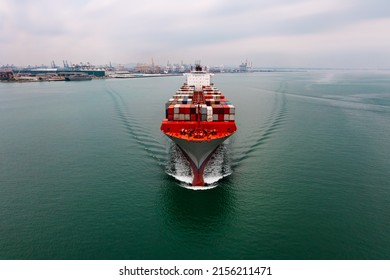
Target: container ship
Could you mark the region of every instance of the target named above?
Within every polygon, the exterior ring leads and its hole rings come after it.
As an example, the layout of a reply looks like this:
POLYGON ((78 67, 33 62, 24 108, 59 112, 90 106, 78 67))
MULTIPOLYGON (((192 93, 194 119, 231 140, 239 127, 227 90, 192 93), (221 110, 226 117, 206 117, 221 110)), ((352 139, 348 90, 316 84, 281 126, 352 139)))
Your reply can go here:
POLYGON ((204 186, 204 170, 209 160, 217 148, 221 144, 236 131, 235 116, 235 107, 231 103, 211 81, 212 74, 204 71, 200 65, 196 65, 195 70, 185 74, 186 81, 166 103, 166 116, 162 121, 161 128, 162 132, 178 145, 190 164, 193 174, 192 186, 204 186))

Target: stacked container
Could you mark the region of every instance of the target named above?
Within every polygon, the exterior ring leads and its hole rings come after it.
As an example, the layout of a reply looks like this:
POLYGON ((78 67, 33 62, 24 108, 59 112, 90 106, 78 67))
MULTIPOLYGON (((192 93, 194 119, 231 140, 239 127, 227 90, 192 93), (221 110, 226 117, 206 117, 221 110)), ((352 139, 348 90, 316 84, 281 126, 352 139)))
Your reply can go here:
POLYGON ((213 110, 211 106, 207 106, 207 122, 212 122, 213 120, 213 110))
POLYGON ((218 122, 235 121, 235 107, 231 103, 219 90, 214 87, 210 86, 203 87, 203 91, 205 104, 199 104, 200 108, 198 109, 198 105, 193 104, 193 100, 194 88, 184 85, 166 103, 166 118, 170 121, 198 121, 198 110, 200 109, 200 120, 210 122, 218 122))

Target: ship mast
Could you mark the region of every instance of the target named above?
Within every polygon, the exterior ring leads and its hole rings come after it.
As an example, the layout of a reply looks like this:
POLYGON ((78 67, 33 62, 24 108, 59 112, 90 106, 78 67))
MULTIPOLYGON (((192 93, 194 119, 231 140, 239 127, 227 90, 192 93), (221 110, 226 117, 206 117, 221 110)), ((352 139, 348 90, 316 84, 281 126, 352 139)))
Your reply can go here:
MULTIPOLYGON (((205 134, 204 133, 201 122, 202 121, 201 116, 201 105, 204 104, 204 98, 202 90, 196 89, 195 89, 194 93, 193 100, 197 106, 197 112, 198 110, 197 119, 197 125, 194 132, 194 137, 197 138, 203 138, 205 134)), ((195 74, 197 74, 202 73, 203 75, 202 70, 203 70, 200 64, 200 61, 196 61, 195 66, 195 71, 192 72, 195 74)))

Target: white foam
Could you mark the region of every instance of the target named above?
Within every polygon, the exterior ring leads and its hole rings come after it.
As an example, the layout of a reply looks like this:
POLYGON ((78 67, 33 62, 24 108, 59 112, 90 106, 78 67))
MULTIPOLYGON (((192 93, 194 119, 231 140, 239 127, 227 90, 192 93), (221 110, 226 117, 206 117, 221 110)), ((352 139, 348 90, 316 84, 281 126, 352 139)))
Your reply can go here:
POLYGON ((226 173, 219 176, 205 176, 204 178, 204 182, 209 185, 215 184, 216 183, 222 179, 226 177, 231 175, 233 173, 231 172, 227 173, 226 173))
POLYGON ((205 186, 194 186, 183 184, 179 185, 184 188, 196 191, 203 191, 213 189, 217 187, 217 185, 205 186))
POLYGON ((178 174, 168 173, 167 171, 167 174, 173 177, 177 180, 184 183, 191 184, 193 179, 191 176, 177 175, 178 174))

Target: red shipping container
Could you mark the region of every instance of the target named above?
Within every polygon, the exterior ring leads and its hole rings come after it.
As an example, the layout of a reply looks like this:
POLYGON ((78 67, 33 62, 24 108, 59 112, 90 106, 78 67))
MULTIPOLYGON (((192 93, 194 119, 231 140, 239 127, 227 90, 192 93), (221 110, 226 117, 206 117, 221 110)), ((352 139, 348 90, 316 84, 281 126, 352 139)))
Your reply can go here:
POLYGON ((224 114, 218 114, 218 121, 224 121, 224 114))
POLYGON ((169 114, 173 115, 174 113, 174 105, 170 105, 168 108, 168 115, 171 115, 169 114))
POLYGON ((190 114, 190 107, 189 106, 185 106, 184 108, 183 106, 183 113, 186 114, 190 114))
POLYGON ((213 105, 213 112, 215 112, 217 114, 224 114, 223 105, 218 104, 214 104, 216 105, 213 105))

